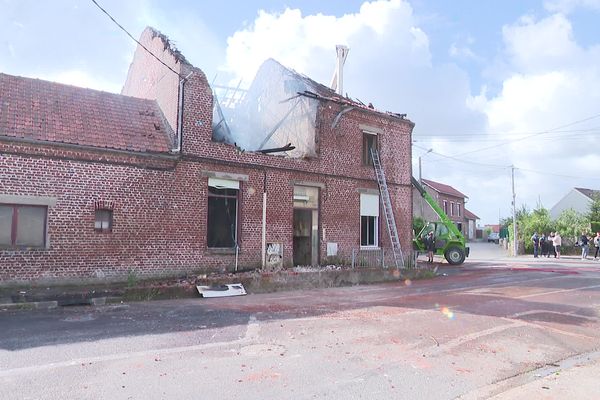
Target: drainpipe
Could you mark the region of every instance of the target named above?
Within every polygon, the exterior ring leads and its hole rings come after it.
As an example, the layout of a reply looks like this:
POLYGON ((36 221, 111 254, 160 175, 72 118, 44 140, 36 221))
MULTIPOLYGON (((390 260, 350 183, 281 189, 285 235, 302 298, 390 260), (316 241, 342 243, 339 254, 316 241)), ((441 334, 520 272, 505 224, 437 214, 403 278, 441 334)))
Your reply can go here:
POLYGON ((177 140, 176 147, 171 151, 177 153, 181 152, 182 146, 183 126, 183 101, 184 85, 187 80, 192 76, 193 72, 192 70, 185 78, 180 79, 179 83, 178 110, 177 136, 177 140))
POLYGON ((263 172, 263 198, 262 221, 262 268, 264 269, 266 266, 266 211, 267 203, 266 180, 266 169, 263 172))

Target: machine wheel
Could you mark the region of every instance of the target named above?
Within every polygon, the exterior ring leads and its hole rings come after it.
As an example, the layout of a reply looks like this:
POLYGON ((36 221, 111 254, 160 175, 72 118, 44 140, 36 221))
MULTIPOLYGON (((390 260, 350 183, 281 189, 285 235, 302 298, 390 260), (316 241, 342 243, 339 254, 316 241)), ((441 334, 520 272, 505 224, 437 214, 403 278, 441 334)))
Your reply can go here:
POLYGON ((465 255, 464 250, 459 247, 455 246, 450 246, 446 251, 444 255, 449 264, 454 265, 458 265, 464 263, 465 259, 465 255))

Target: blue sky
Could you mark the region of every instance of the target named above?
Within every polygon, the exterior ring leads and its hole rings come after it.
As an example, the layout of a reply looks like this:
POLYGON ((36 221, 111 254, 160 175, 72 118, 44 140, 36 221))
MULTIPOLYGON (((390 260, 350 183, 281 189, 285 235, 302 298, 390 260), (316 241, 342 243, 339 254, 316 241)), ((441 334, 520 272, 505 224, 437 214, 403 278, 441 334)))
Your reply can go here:
MULTIPOLYGON (((202 69, 210 81, 250 83, 257 66, 268 56, 327 85, 333 72, 336 43, 351 47, 345 69, 345 89, 350 96, 375 105, 380 110, 406 113, 416 124, 414 132, 414 162, 429 149, 434 150, 423 157, 424 176, 453 186, 469 196, 467 207, 488 224, 510 214, 510 165, 516 165, 517 204, 535 207, 538 202, 549 208, 573 187, 600 188, 600 150, 600 23, 600 0, 443 1, 415 0, 247 1, 99 0, 100 4, 136 37, 150 24, 171 38, 192 64, 202 69)), ((87 0, 0 0, 0 72, 39 78, 115 92, 121 90, 136 44, 87 0)))

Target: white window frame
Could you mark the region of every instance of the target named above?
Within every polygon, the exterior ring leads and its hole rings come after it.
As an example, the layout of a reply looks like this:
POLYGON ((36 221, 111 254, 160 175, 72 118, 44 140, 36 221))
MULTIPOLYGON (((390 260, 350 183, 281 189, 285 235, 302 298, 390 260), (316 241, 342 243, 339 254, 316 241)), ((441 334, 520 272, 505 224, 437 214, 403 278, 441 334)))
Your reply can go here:
POLYGON ((366 193, 360 193, 360 240, 361 245, 360 246, 361 249, 379 249, 379 214, 380 202, 379 195, 372 194, 366 193), (373 245, 362 245, 362 216, 369 217, 374 217, 374 238, 373 245))

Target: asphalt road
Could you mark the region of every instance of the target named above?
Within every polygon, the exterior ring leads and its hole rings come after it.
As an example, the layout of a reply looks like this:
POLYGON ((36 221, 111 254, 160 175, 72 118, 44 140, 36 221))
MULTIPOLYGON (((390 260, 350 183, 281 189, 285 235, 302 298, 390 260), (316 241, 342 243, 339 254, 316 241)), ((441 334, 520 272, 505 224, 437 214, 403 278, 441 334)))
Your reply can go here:
MULTIPOLYGON (((574 367, 600 366, 600 263, 569 258, 559 260, 509 259, 493 245, 481 246, 462 268, 439 267, 444 276, 429 280, 376 285, 287 292, 229 298, 158 301, 97 307, 74 307, 45 311, 0 312, 0 398, 7 399, 399 399, 555 398, 559 392, 546 381, 557 374, 567 375, 574 367)), ((599 399, 600 385, 597 378, 568 389, 577 398, 599 399)))

